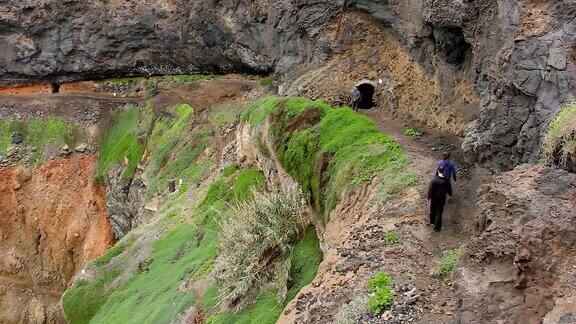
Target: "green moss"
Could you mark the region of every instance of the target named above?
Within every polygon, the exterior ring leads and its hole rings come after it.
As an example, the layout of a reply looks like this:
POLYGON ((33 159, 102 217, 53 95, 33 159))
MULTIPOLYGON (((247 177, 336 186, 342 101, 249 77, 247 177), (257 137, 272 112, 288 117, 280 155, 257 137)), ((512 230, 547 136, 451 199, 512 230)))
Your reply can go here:
POLYGON ((235 199, 240 202, 246 200, 252 196, 252 191, 254 188, 258 188, 265 184, 265 177, 261 171, 253 168, 243 170, 238 174, 233 191, 235 199))
POLYGON ((346 108, 334 108, 322 101, 312 101, 302 98, 288 98, 267 97, 251 105, 242 119, 253 126, 263 122, 269 114, 273 114, 271 129, 278 148, 278 157, 285 168, 301 185, 304 192, 308 193, 316 211, 325 216, 337 205, 345 186, 358 186, 372 179, 376 173, 389 172, 398 173, 402 171, 407 159, 404 150, 386 135, 382 134, 372 120, 346 108))
POLYGON ((95 261, 97 265, 102 266, 108 264, 113 258, 117 256, 123 252, 125 248, 125 244, 120 242, 116 244, 112 247, 113 248, 108 249, 105 254, 96 259, 95 261))
POLYGON ((286 303, 293 299, 300 290, 314 279, 317 273, 318 267, 322 260, 323 256, 314 228, 310 227, 306 231, 303 237, 294 247, 292 254, 292 259, 291 263, 290 276, 292 283, 292 287, 288 292, 286 296, 286 303))
POLYGON ((59 117, 50 116, 48 117, 30 117, 20 120, 19 119, 5 120, 0 120, 0 154, 3 154, 10 145, 11 147, 12 133, 16 131, 22 134, 24 138, 22 145, 29 147, 35 147, 36 151, 31 158, 33 163, 42 161, 44 148, 49 145, 53 145, 59 148, 65 145, 72 146, 81 139, 80 133, 74 125, 63 118, 59 117))
POLYGON ((263 292, 258 295, 256 303, 252 306, 245 309, 237 313, 230 313, 228 312, 215 315, 208 318, 207 323, 210 324, 249 324, 258 323, 260 324, 275 323, 282 311, 284 307, 276 302, 276 293, 269 291, 263 292))
POLYGON ((126 157, 128 160, 128 164, 123 174, 124 178, 133 178, 138 164, 144 151, 144 147, 143 143, 145 140, 143 136, 147 131, 140 126, 140 110, 137 106, 132 106, 120 111, 114 118, 115 121, 111 128, 106 132, 104 139, 100 146, 99 153, 99 162, 96 174, 97 179, 102 180, 111 165, 122 162, 126 157))
POLYGON ((217 306, 218 301, 219 293, 218 295, 219 289, 219 284, 215 283, 213 284, 207 288, 203 295, 202 300, 202 306, 204 310, 210 310, 217 306))
POLYGON ((242 116, 242 121, 246 122, 252 126, 256 126, 264 122, 268 115, 270 113, 276 110, 277 105, 283 100, 278 97, 266 96, 254 102, 250 105, 242 116))
MULTIPOLYGON (((181 179, 188 182, 196 182, 197 178, 202 172, 201 165, 196 165, 195 162, 208 145, 212 134, 207 129, 198 128, 192 131, 189 140, 176 139, 174 146, 166 158, 166 162, 164 162, 164 166, 158 171, 148 187, 148 194, 151 195, 162 190, 166 189, 168 181, 174 179, 181 179)), ((154 172, 151 167, 150 173, 154 172)))
POLYGON ((111 270, 105 270, 94 280, 89 282, 84 280, 79 281, 74 287, 66 291, 62 298, 62 306, 67 318, 68 322, 78 324, 88 323, 106 302, 110 292, 107 286, 120 274, 120 269, 113 269, 111 270))
POLYGON ((217 252, 218 243, 216 233, 211 231, 205 233, 199 243, 198 238, 198 228, 192 225, 181 224, 168 233, 165 237, 157 241, 154 245, 151 261, 145 271, 140 272, 127 282, 125 287, 112 293, 92 321, 106 323, 116 322, 131 323, 153 322, 164 323, 176 320, 180 314, 194 303, 197 297, 193 291, 181 291, 180 283, 189 278, 202 269, 204 264, 214 258, 217 252))
POLYGON ((227 177, 233 174, 238 170, 238 166, 236 164, 232 163, 228 165, 224 168, 224 169, 222 173, 223 176, 226 177, 227 177))
POLYGON ((241 113, 242 107, 226 105, 228 106, 213 107, 209 109, 208 113, 208 117, 210 121, 217 129, 221 130, 232 123, 236 122, 241 113))
POLYGON ((162 170, 168 161, 172 151, 181 140, 190 119, 194 113, 193 109, 188 105, 182 104, 174 107, 174 117, 164 116, 157 120, 150 136, 147 147, 152 158, 148 163, 145 170, 147 176, 153 180, 147 192, 149 196, 153 195, 158 189, 165 188, 168 177, 174 177, 188 167, 191 162, 197 158, 207 144, 207 136, 202 136, 199 140, 191 138, 187 148, 183 149, 173 163, 170 163, 168 169, 162 170))

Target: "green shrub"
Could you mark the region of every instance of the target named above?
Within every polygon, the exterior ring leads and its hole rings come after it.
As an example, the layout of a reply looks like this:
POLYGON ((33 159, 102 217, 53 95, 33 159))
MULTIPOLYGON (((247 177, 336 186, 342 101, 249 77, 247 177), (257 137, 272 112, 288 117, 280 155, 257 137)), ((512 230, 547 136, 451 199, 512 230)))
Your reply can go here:
POLYGON ((561 164, 565 163, 568 156, 572 155, 576 156, 576 101, 572 101, 564 105, 553 120, 549 123, 548 131, 544 137, 542 149, 542 159, 545 164, 561 164))
POLYGON ((368 289, 372 294, 368 301, 368 307, 373 313, 377 315, 381 314, 384 310, 392 305, 395 295, 394 291, 390 287, 392 280, 388 274, 384 272, 380 272, 370 279, 368 283, 368 289))
POLYGON ((441 277, 447 278, 451 278, 454 270, 458 264, 460 253, 459 249, 453 249, 451 250, 447 250, 442 253, 442 257, 436 269, 435 274, 441 277))
POLYGON ((385 241, 387 245, 393 245, 397 243, 398 243, 399 239, 398 233, 394 231, 390 231, 385 234, 385 241))
POLYGON ((417 129, 413 127, 408 127, 410 128, 406 128, 403 132, 404 135, 412 137, 420 137, 422 134, 422 132, 417 129))
POLYGON ((220 235, 221 249, 214 265, 214 276, 222 285, 220 301, 225 305, 230 305, 234 302, 238 308, 247 305, 249 301, 245 296, 250 296, 259 285, 259 281, 265 279, 267 272, 280 273, 279 266, 291 255, 294 242, 303 234, 303 222, 302 215, 306 207, 301 195, 295 189, 287 192, 255 193, 253 200, 243 203, 236 207, 230 208, 226 216, 221 218, 220 225, 221 230, 220 235), (278 262, 268 262, 270 257, 278 257, 278 262))

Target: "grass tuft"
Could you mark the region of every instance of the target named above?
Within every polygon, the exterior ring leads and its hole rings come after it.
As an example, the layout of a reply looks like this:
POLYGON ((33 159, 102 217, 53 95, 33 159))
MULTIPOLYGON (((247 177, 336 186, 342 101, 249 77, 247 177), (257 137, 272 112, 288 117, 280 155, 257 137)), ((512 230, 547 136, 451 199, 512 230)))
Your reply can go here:
POLYGON ((555 164, 560 165, 565 164, 569 156, 576 156, 576 101, 572 101, 563 106, 554 119, 549 123, 548 131, 545 136, 542 148, 542 159, 545 164, 555 164))
MULTIPOLYGON (((252 200, 231 208, 226 217, 221 218, 220 231, 221 250, 215 262, 214 269, 215 278, 222 284, 220 301, 228 307, 234 304, 237 309, 248 304, 251 296, 257 295, 256 289, 271 273, 281 274, 282 260, 290 259, 294 242, 300 237, 303 232, 304 221, 303 216, 306 206, 300 193, 293 190, 286 192, 275 192, 269 193, 257 192, 252 200)), ((281 292, 285 287, 285 281, 275 285, 281 292)), ((280 296, 279 302, 283 302, 285 295, 284 291, 284 296, 280 296)), ((285 273, 291 268, 287 267, 285 273)))
POLYGON ((451 250, 447 250, 442 253, 442 257, 436 269, 435 274, 438 276, 445 278, 451 278, 453 274, 454 270, 457 266, 459 261, 460 251, 457 249, 453 249, 451 250))

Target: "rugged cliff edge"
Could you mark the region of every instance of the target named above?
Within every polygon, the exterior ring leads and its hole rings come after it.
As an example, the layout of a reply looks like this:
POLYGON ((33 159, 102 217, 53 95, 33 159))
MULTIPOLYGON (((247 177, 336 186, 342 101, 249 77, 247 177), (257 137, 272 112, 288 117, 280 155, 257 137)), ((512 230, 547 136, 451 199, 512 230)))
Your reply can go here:
MULTIPOLYGON (((352 71, 339 82, 348 86, 364 77, 386 80, 385 86, 378 89, 376 95, 382 106, 392 109, 401 98, 394 93, 401 87, 413 88, 419 80, 391 78, 394 68, 375 59, 374 55, 382 50, 378 44, 369 45, 370 36, 364 28, 344 28, 346 16, 353 12, 367 12, 372 18, 369 26, 390 33, 377 41, 398 40, 409 59, 420 64, 439 89, 432 99, 435 114, 448 115, 447 124, 459 123, 458 127, 447 127, 460 132, 470 121, 464 146, 478 160, 488 162, 496 171, 505 171, 521 163, 536 161, 543 129, 565 100, 575 98, 575 4, 568 0, 543 3, 536 1, 409 1, 385 2, 364 0, 352 1, 227 1, 223 2, 163 0, 133 1, 10 1, 0 3, 0 84, 65 80, 135 74, 183 73, 192 71, 217 72, 243 71, 255 73, 277 72, 286 82, 321 67, 342 54, 351 59, 347 64, 352 71), (457 103, 455 99, 465 94, 456 84, 470 84, 479 100, 457 103), (444 110, 453 101, 456 109, 444 110), (362 60, 370 63, 363 67, 362 60)), ((347 89, 341 89, 338 96, 345 99, 347 89)), ((415 119, 426 123, 425 117, 415 119)), ((341 65, 330 64, 338 70, 341 65)))

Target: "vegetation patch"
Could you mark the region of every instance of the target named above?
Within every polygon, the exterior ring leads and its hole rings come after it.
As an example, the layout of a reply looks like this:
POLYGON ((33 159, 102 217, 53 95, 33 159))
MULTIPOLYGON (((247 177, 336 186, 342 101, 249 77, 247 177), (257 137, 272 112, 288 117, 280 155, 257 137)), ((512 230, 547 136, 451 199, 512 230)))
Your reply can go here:
POLYGON ((300 183, 303 190, 310 198, 311 203, 317 212, 326 216, 335 207, 346 186, 358 186, 372 179, 376 173, 401 173, 407 160, 406 154, 401 147, 387 136, 379 132, 373 121, 345 107, 335 108, 322 101, 312 101, 302 98, 288 98, 266 97, 251 105, 242 119, 254 127, 266 120, 267 116, 271 116, 271 130, 278 149, 278 156, 285 169, 300 183))
POLYGON ((148 178, 153 179, 146 193, 150 196, 157 192, 161 188, 165 188, 168 180, 175 177, 187 168, 202 152, 208 143, 208 131, 196 130, 187 142, 183 143, 183 147, 175 158, 167 165, 172 152, 175 147, 183 142, 182 137, 186 132, 190 119, 194 114, 194 110, 188 104, 182 104, 173 107, 174 115, 172 116, 167 115, 159 118, 155 123, 148 141, 147 150, 151 158, 148 162, 145 171, 148 178))
POLYGON ((53 145, 60 148, 64 145, 72 146, 81 139, 78 129, 71 123, 61 117, 48 116, 50 117, 29 117, 24 119, 0 120, 0 154, 3 154, 12 144, 12 132, 17 132, 23 135, 23 146, 36 148, 36 152, 32 156, 32 163, 40 162, 43 158, 43 152, 45 147, 49 145, 53 145))
POLYGON ((387 245, 393 245, 399 242, 399 236, 397 232, 395 231, 388 231, 385 235, 385 241, 387 245))
POLYGON ((412 127, 411 127, 404 129, 403 134, 407 136, 414 137, 420 137, 422 134, 422 132, 416 128, 412 127))
POLYGON ((542 151, 542 159, 547 164, 554 164, 561 165, 565 164, 570 156, 576 157, 576 101, 573 101, 563 106, 563 107, 549 125, 548 130, 545 136, 542 151))
POLYGON ((368 283, 368 289, 372 294, 368 301, 368 308, 376 315, 380 315, 386 309, 391 306, 395 297, 395 292, 390 288, 392 281, 391 277, 385 272, 380 272, 370 279, 368 283))
POLYGON ((68 322, 73 323, 82 324, 89 323, 92 318, 97 314, 100 309, 105 303, 109 295, 108 286, 120 273, 120 269, 104 269, 97 278, 91 281, 81 280, 73 287, 66 291, 62 298, 62 306, 68 322))
POLYGON ((220 237, 222 249, 216 260, 214 272, 215 278, 224 285, 221 290, 221 302, 227 307, 243 308, 257 292, 258 287, 275 277, 281 280, 274 284, 279 293, 278 300, 282 303, 286 296, 286 280, 290 266, 290 260, 293 246, 304 231, 304 220, 302 216, 306 207, 301 195, 296 191, 266 193, 258 192, 252 200, 231 209, 227 216, 222 219, 220 237))
POLYGON ((454 271, 458 264, 459 260, 460 253, 459 249, 453 249, 451 250, 447 250, 442 253, 442 257, 435 271, 436 275, 447 279, 452 278, 454 271))
POLYGON ((210 121, 217 129, 222 130, 227 126, 237 121, 238 117, 240 116, 241 108, 239 107, 227 105, 228 106, 213 107, 209 109, 208 113, 208 117, 210 121))
POLYGON ((272 77, 268 77, 266 78, 262 78, 260 82, 262 86, 272 86, 274 83, 274 79, 272 77))
MULTIPOLYGON (((120 163, 126 159, 128 163, 127 164, 123 174, 125 178, 130 179, 134 177, 135 172, 144 152, 146 137, 150 123, 148 119, 153 117, 147 111, 145 112, 146 118, 141 118, 140 108, 136 106, 130 106, 125 109, 118 111, 114 117, 114 122, 112 126, 106 133, 99 149, 99 162, 96 174, 96 179, 101 180, 112 165, 120 163)), ((151 111, 151 106, 147 109, 151 111)))
POLYGON ((302 288, 313 280, 316 275, 318 267, 322 259, 322 253, 320 249, 318 240, 314 229, 310 227, 304 232, 304 236, 293 246, 291 260, 287 264, 290 266, 288 276, 280 276, 288 281, 282 282, 277 277, 275 285, 291 285, 292 287, 288 289, 283 300, 278 300, 282 295, 282 290, 270 290, 262 289, 258 292, 253 304, 242 309, 236 312, 226 311, 212 315, 208 318, 207 323, 216 324, 239 323, 249 324, 252 323, 275 323, 288 302, 293 299, 302 288))

